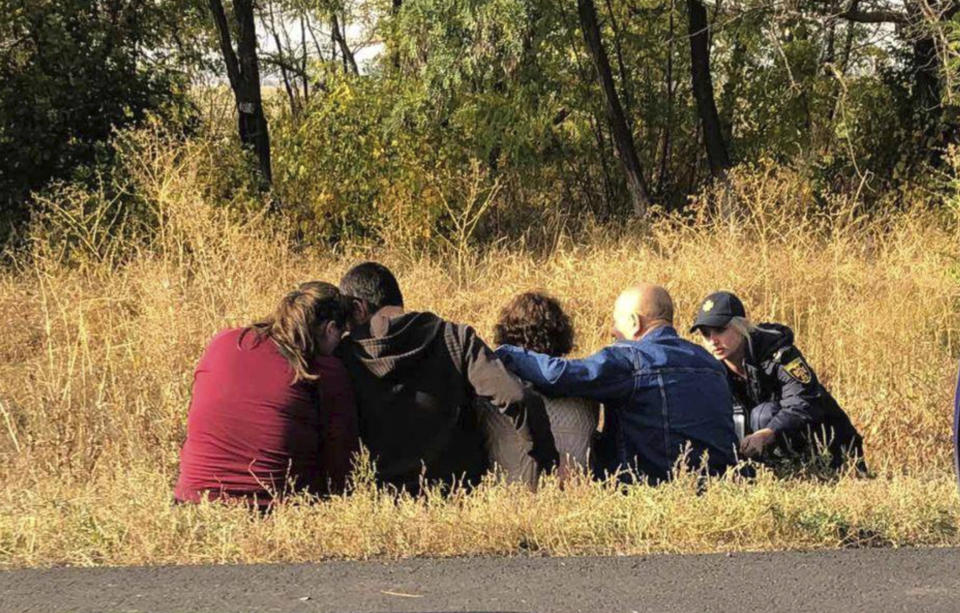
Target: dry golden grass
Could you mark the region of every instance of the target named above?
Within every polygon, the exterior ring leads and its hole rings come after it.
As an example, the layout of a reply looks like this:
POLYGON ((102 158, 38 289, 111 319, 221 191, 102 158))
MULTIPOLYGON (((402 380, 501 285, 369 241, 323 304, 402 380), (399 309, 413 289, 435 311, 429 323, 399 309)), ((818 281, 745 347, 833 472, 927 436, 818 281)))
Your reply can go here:
POLYGON ((555 555, 779 549, 874 545, 960 545, 960 505, 950 467, 950 406, 960 338, 960 239, 956 218, 920 208, 860 218, 853 203, 842 199, 816 213, 801 182, 787 173, 749 172, 733 179, 738 213, 723 217, 702 212, 694 219, 663 218, 631 229, 585 228, 575 236, 557 234, 549 255, 504 246, 477 256, 458 271, 439 256, 370 249, 338 255, 296 249, 263 219, 243 220, 214 206, 199 160, 205 151, 186 148, 175 158, 156 151, 133 176, 164 229, 148 240, 129 227, 124 234, 138 249, 113 250, 95 216, 83 221, 68 196, 55 205, 37 236, 33 254, 0 276, 0 315, 7 324, 0 342, 0 478, 0 566, 283 561, 433 555, 544 553, 555 555), (658 488, 636 487, 624 493, 610 485, 576 481, 562 490, 550 481, 537 495, 489 482, 470 495, 397 501, 373 489, 364 466, 352 495, 316 504, 283 506, 266 520, 223 506, 170 507, 195 362, 212 333, 263 314, 292 285, 306 279, 335 280, 361 257, 378 257, 397 271, 409 306, 470 323, 488 335, 500 306, 516 292, 539 287, 561 297, 578 330, 579 354, 606 344, 610 306, 622 287, 638 279, 665 283, 677 301, 678 327, 684 332, 702 295, 721 287, 741 294, 755 319, 785 322, 796 330, 799 345, 864 435, 874 479, 843 476, 832 482, 777 479, 765 473, 753 484, 720 480, 698 497, 690 478, 658 488), (69 261, 60 248, 72 243, 69 261))

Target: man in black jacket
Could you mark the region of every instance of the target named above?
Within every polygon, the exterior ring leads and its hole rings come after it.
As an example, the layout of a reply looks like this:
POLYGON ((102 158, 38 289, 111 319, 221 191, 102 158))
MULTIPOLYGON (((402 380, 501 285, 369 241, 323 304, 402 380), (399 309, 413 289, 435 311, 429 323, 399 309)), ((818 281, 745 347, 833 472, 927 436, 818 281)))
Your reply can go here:
POLYGON ((349 270, 340 282, 341 293, 353 300, 349 334, 340 345, 341 356, 351 377, 357 395, 361 438, 375 461, 378 481, 418 493, 423 482, 477 482, 488 466, 474 400, 483 397, 498 410, 514 418, 516 427, 528 426, 535 443, 531 453, 542 470, 553 466, 559 460, 542 399, 510 373, 470 326, 449 322, 429 312, 404 312, 402 294, 394 275, 381 264, 367 261, 349 270))

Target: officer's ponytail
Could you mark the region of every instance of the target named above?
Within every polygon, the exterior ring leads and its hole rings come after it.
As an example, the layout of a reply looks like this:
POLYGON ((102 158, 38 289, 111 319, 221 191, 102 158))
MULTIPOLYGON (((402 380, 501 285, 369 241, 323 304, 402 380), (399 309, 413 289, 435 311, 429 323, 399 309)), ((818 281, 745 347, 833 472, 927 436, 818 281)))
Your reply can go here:
POLYGON ((751 335, 755 332, 771 334, 778 334, 777 331, 758 326, 745 317, 735 316, 729 320, 728 326, 732 328, 742 335, 747 342, 750 354, 752 355, 753 351, 751 335))

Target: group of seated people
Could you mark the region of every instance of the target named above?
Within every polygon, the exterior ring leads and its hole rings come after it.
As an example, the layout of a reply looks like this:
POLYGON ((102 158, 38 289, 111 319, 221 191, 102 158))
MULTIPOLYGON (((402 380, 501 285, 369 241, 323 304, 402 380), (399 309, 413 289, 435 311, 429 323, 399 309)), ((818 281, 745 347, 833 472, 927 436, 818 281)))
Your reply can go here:
POLYGON ((416 495, 427 483, 475 485, 490 468, 535 490, 540 474, 557 470, 562 478, 576 470, 654 484, 670 479, 679 468, 710 475, 724 475, 745 458, 764 462, 820 452, 835 468, 850 460, 863 470, 862 438, 794 345, 792 330, 779 324, 751 324, 740 299, 728 292, 715 292, 702 301, 690 331, 700 335, 703 346, 684 339, 675 330, 673 301, 664 287, 642 283, 624 290, 613 307, 612 344, 584 359, 565 358, 575 343, 570 319, 555 298, 536 292, 520 294, 504 307, 494 331, 495 351, 469 326, 448 321, 430 312, 408 312, 395 276, 380 263, 364 262, 348 271, 338 286, 309 281, 283 297, 273 314, 246 327, 219 332, 208 345, 197 366, 174 499, 184 503, 206 499, 245 502, 264 508, 297 491, 320 496, 343 491, 361 442, 370 452, 378 484, 416 495))

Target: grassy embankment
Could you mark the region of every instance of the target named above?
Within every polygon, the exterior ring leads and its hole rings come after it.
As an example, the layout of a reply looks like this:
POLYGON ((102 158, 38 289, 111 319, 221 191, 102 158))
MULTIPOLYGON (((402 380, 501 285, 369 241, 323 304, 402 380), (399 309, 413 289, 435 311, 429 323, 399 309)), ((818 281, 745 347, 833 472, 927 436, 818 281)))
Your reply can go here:
POLYGON ((188 166, 159 168, 142 187, 164 222, 164 229, 119 266, 95 221, 59 216, 62 233, 48 233, 17 269, 0 273, 0 317, 6 324, 0 343, 0 515, 0 566, 254 562, 432 555, 544 553, 554 555, 725 551, 885 545, 960 545, 960 504, 950 468, 950 402, 960 339, 960 239, 955 218, 919 209, 860 218, 843 198, 827 213, 809 214, 809 193, 776 177, 741 179, 743 213, 725 222, 706 215, 694 222, 663 219, 615 236, 601 228, 562 238, 548 255, 508 246, 484 254, 455 275, 442 257, 378 249, 337 256, 293 249, 284 237, 258 222, 244 225, 211 206, 188 166), (365 256, 380 257, 398 272, 410 306, 474 324, 488 335, 499 306, 518 291, 541 287, 562 298, 578 329, 578 354, 592 351, 606 343, 610 307, 619 289, 638 278, 666 284, 675 298, 684 331, 700 298, 717 287, 737 290, 757 320, 775 320, 794 326, 803 351, 865 436, 874 479, 845 476, 831 482, 777 478, 765 473, 753 484, 719 481, 698 497, 689 479, 658 488, 638 487, 624 495, 603 484, 580 482, 561 490, 550 481, 536 495, 491 483, 468 496, 393 501, 359 478, 353 494, 318 504, 282 507, 266 520, 220 506, 170 507, 170 493, 189 400, 192 368, 212 333, 267 312, 283 292, 303 279, 337 280, 346 267, 365 256), (56 249, 60 234, 69 234, 89 258, 67 267, 56 249))

